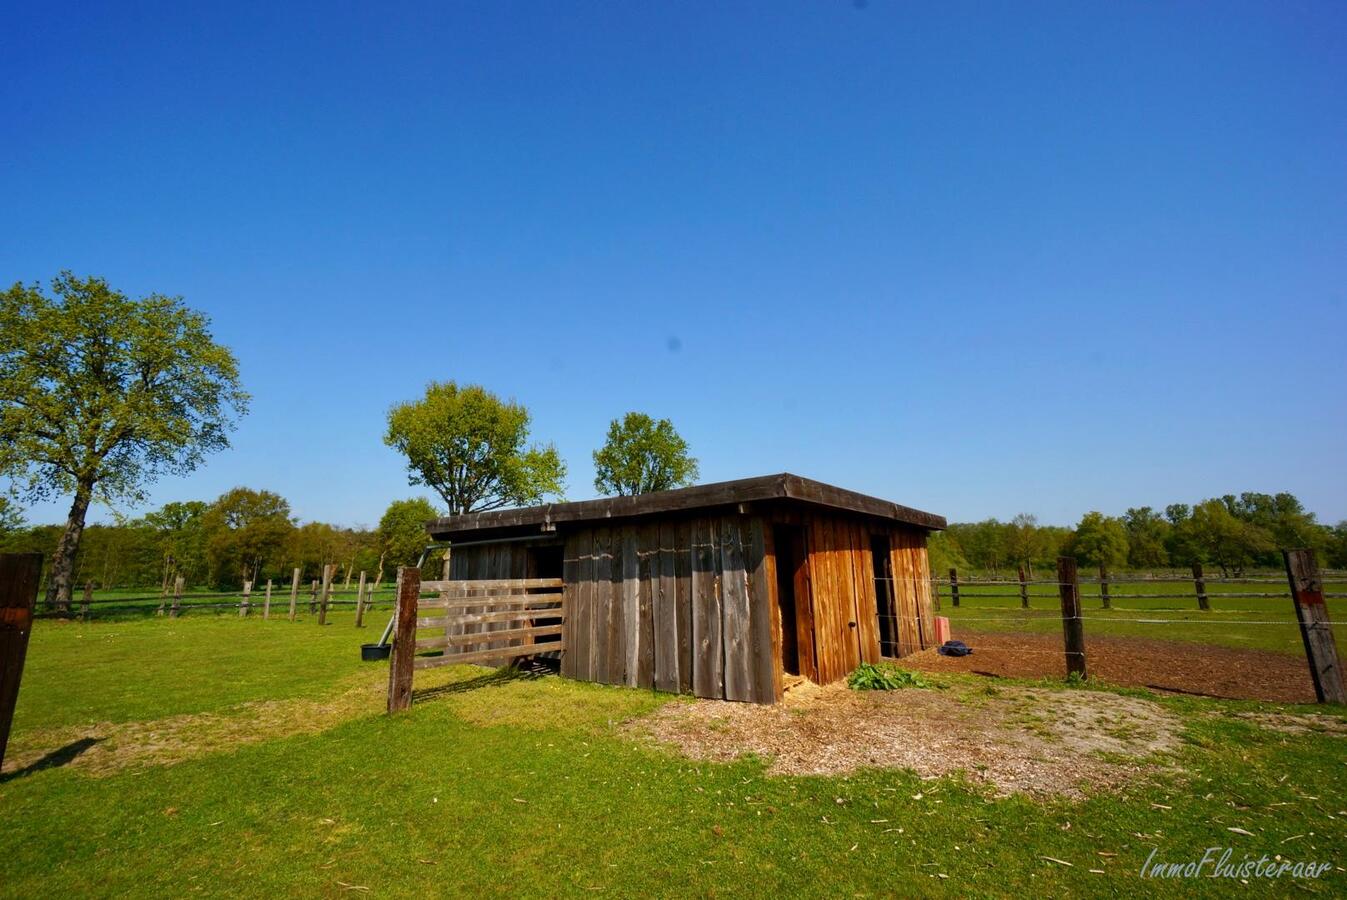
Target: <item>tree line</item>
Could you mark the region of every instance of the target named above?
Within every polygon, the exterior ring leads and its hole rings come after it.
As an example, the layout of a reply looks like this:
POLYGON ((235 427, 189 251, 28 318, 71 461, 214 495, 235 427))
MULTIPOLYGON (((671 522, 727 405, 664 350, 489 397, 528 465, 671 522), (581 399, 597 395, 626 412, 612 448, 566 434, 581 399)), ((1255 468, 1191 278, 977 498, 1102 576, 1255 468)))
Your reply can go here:
MULTIPOLYGON (((75 584, 92 583, 96 589, 137 589, 168 591, 180 576, 189 588, 237 590, 245 580, 260 584, 269 578, 288 585, 294 568, 299 568, 304 582, 321 577, 325 566, 334 565, 338 583, 349 581, 362 570, 375 580, 391 579, 398 566, 415 565, 428 544, 424 523, 443 512, 425 497, 392 501, 375 527, 349 527, 314 521, 299 523, 285 498, 274 492, 238 487, 211 501, 172 502, 140 517, 86 527, 71 570, 75 584)), ((24 526, 11 517, 0 531, 0 552, 40 552, 49 557, 60 539, 64 525, 24 526)))
POLYGON ((1325 525, 1292 494, 1246 492, 1208 499, 1195 504, 1173 503, 1160 510, 1147 506, 1128 508, 1122 516, 1109 516, 1097 511, 1087 512, 1074 527, 1040 525, 1033 515, 1022 514, 1005 523, 994 518, 974 523, 952 523, 945 532, 932 536, 930 547, 932 571, 943 574, 951 567, 1000 575, 1014 574, 1020 565, 1029 572, 1053 566, 1057 555, 1069 555, 1090 566, 1104 565, 1111 570, 1152 570, 1201 564, 1215 567, 1225 576, 1237 576, 1252 568, 1273 568, 1282 566, 1281 549, 1308 548, 1316 550, 1323 565, 1334 568, 1347 567, 1347 522, 1325 525))

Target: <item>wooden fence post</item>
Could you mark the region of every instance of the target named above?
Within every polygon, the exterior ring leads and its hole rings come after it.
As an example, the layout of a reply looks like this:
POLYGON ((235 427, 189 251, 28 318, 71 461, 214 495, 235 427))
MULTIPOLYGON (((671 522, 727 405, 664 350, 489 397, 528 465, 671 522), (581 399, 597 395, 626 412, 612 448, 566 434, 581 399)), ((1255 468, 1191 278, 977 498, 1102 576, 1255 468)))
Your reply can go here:
POLYGON ((1022 608, 1027 610, 1030 606, 1025 567, 1021 564, 1018 568, 1019 590, 1022 608))
POLYGON ((272 578, 267 580, 264 605, 264 621, 269 619, 271 605, 273 584, 272 578))
POLYGON ((175 580, 173 601, 170 613, 170 618, 176 618, 180 616, 182 596, 184 590, 185 582, 184 576, 177 576, 175 580))
POLYGON ((1062 556, 1057 559, 1057 578, 1060 593, 1066 663, 1068 674, 1077 673, 1083 678, 1087 677, 1085 649, 1081 613, 1077 564, 1075 558, 1062 556))
POLYGON ((1103 609, 1111 609, 1111 603, 1109 579, 1106 564, 1100 563, 1099 567, 1100 587, 1101 600, 1103 609))
POLYGON ((1288 580, 1318 702, 1324 703, 1347 704, 1347 692, 1330 620, 1324 600, 1321 580, 1313 549, 1283 550, 1288 580))
POLYGON ((954 607, 959 607, 960 603, 959 586, 957 572, 956 568, 950 568, 949 573, 951 592, 951 602, 954 607))
POLYGON ((311 615, 317 613, 318 593, 318 587, 319 583, 318 579, 313 579, 311 583, 310 610, 311 615))
POLYGON ((244 617, 250 614, 250 596, 253 582, 245 579, 239 609, 239 616, 244 617))
POLYGON ((297 566, 293 570, 289 609, 289 621, 294 622, 296 617, 297 598, 301 571, 297 566))
POLYGON ((91 614, 91 602, 93 590, 92 582, 86 582, 82 599, 80 619, 87 622, 91 614))
POLYGON ((938 576, 931 575, 930 580, 931 584, 934 610, 938 614, 941 610, 941 605, 942 601, 938 576))
POLYGON ((1203 566, 1195 561, 1192 565, 1192 572, 1199 609, 1206 611, 1210 609, 1209 600, 1204 579, 1203 566))
POLYGON ((366 579, 366 574, 364 570, 360 570, 357 592, 356 609, 356 616, 355 627, 359 628, 363 626, 363 620, 365 601, 366 579))
POLYGON ((333 564, 326 564, 323 570, 322 595, 319 612, 318 625, 325 625, 332 589, 332 584, 335 573, 336 566, 333 564))
POLYGON ((42 563, 42 555, 38 553, 26 554, 0 554, 0 764, 2 764, 16 704, 31 630, 42 563))
POLYGON ((400 567, 394 637, 391 652, 388 697, 388 713, 407 709, 411 705, 415 643, 417 607, 420 593, 420 569, 413 567, 400 567))

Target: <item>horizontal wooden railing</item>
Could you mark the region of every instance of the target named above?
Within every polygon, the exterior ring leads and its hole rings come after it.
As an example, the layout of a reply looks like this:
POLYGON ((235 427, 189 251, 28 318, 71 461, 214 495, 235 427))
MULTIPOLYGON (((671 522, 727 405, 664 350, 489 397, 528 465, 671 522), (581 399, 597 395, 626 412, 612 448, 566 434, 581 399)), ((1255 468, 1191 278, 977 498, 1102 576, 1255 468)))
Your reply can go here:
POLYGON ((527 578, 523 579, 449 580, 421 582, 421 592, 436 595, 417 599, 415 652, 440 651, 441 655, 417 657, 412 667, 419 670, 468 663, 503 662, 522 657, 564 650, 563 632, 565 617, 561 578, 527 578), (442 630, 442 634, 421 636, 421 629, 442 630))

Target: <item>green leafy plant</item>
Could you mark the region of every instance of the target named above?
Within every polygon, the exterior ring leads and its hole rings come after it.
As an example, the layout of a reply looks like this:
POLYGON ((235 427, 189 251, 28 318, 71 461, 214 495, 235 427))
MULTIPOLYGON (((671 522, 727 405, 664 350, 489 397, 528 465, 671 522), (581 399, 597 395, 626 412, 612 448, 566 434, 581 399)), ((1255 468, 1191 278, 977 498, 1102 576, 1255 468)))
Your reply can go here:
POLYGON ((863 663, 848 676, 848 685, 851 689, 860 691, 877 690, 895 690, 909 687, 924 688, 931 687, 930 683, 919 674, 890 665, 884 664, 877 665, 869 663, 863 663))

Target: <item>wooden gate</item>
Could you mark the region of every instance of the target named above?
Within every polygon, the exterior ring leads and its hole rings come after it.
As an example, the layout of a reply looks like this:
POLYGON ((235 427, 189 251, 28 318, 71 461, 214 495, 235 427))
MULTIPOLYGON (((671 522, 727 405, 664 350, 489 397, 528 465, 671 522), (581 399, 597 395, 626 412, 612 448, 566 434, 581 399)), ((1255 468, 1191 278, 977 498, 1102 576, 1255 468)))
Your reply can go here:
POLYGON ((456 664, 505 663, 518 658, 565 650, 563 631, 565 615, 561 578, 529 578, 525 579, 422 581, 416 607, 415 670, 456 664), (438 650, 441 655, 420 655, 438 650))

